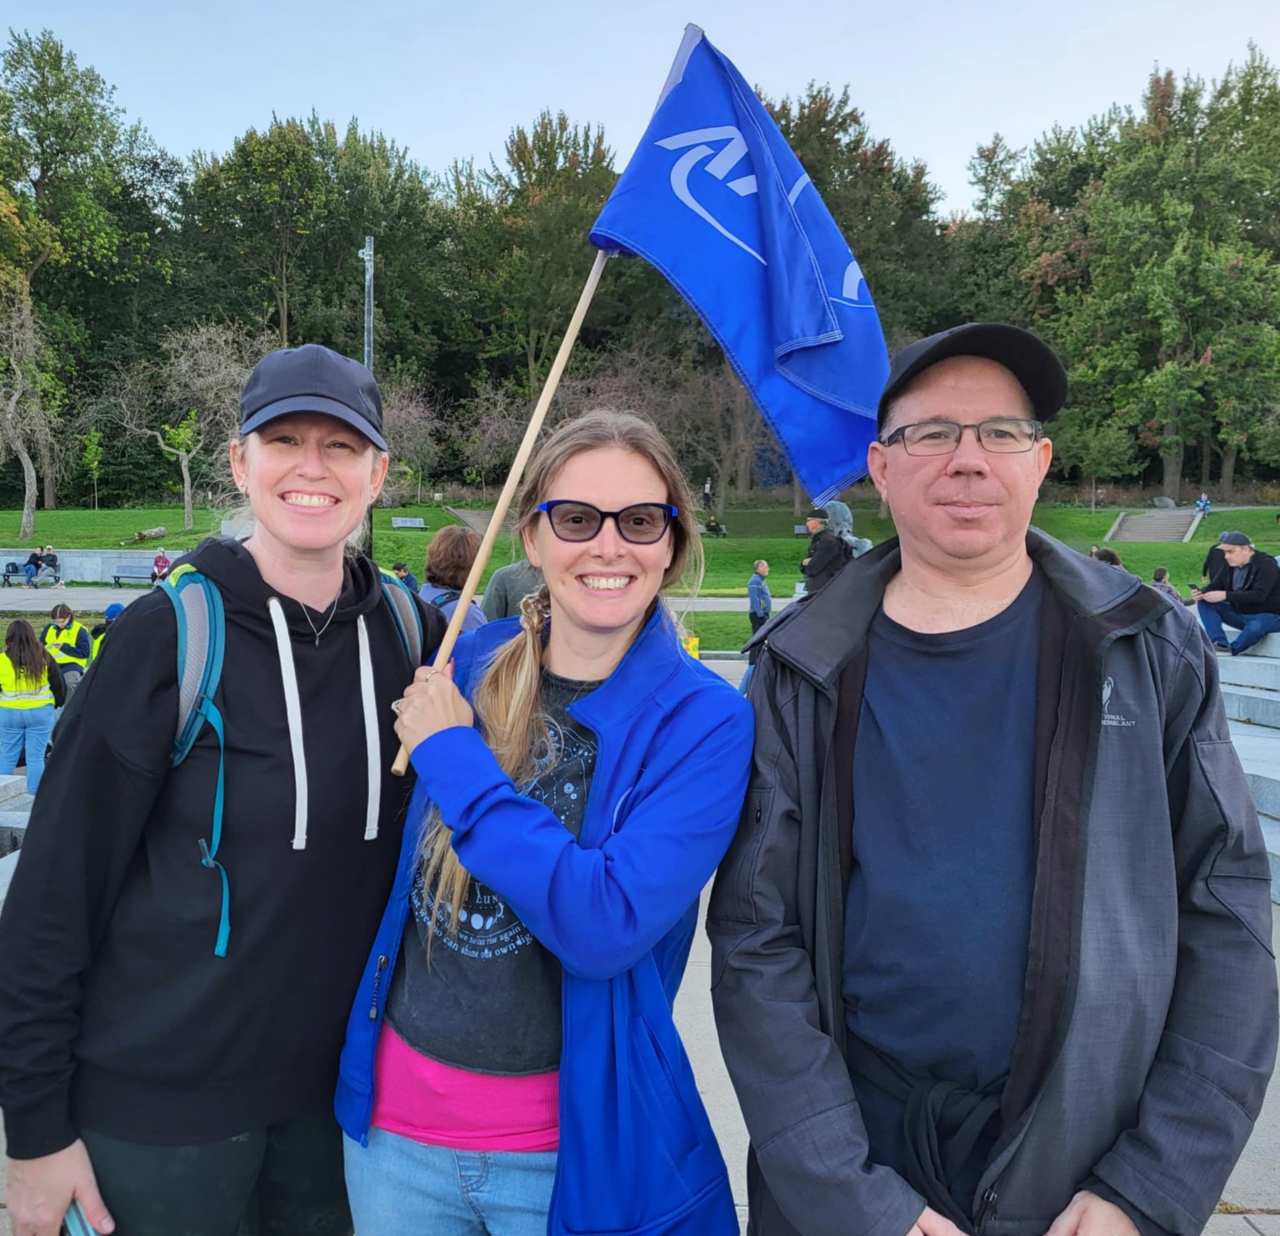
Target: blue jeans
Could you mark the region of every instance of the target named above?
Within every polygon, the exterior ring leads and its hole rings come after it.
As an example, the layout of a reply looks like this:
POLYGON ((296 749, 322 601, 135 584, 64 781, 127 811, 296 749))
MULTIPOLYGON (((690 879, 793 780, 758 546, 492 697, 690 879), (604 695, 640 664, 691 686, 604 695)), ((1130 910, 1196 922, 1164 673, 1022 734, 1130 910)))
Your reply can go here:
POLYGON ((357 1236, 395 1236, 412 1230, 437 1236, 545 1236, 556 1165, 556 1152, 461 1151, 425 1145, 375 1127, 369 1128, 367 1149, 348 1137, 344 1138, 346 1181, 357 1236))
POLYGON ((0 775, 12 775, 15 771, 25 743, 27 792, 32 795, 36 794, 44 769, 46 748, 55 722, 55 708, 50 704, 36 708, 26 709, 0 707, 0 775))
POLYGON ((28 563, 23 565, 22 569, 25 576, 25 583, 30 584, 38 569, 36 565, 28 563))
POLYGON ((1240 654, 1258 642, 1264 635, 1280 631, 1280 614, 1264 613, 1241 615, 1225 602, 1212 603, 1198 600, 1197 610, 1206 631, 1212 643, 1230 647, 1233 654, 1240 654), (1229 642, 1223 630, 1224 624, 1241 631, 1234 643, 1229 642))

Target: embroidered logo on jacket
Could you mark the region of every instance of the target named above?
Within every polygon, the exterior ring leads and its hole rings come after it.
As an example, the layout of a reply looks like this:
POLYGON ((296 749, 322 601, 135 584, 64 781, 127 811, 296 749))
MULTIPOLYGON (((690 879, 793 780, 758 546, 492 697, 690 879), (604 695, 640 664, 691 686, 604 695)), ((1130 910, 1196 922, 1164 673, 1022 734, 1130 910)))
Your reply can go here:
POLYGON ((1137 723, 1130 720, 1117 712, 1113 712, 1110 707, 1114 691, 1114 680, 1109 676, 1104 682, 1102 689, 1102 725, 1119 728, 1133 728, 1137 723))

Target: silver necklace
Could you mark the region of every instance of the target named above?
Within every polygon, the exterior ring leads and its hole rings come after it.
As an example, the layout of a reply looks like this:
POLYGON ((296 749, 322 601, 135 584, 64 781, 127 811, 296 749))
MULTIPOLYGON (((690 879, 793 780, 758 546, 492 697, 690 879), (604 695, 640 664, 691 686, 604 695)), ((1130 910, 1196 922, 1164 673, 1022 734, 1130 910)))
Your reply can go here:
POLYGON ((307 606, 303 603, 299 603, 315 637, 315 646, 318 650, 321 635, 326 631, 336 613, 336 607, 341 594, 341 588, 332 603, 328 618, 321 627, 317 630, 310 617, 307 606))

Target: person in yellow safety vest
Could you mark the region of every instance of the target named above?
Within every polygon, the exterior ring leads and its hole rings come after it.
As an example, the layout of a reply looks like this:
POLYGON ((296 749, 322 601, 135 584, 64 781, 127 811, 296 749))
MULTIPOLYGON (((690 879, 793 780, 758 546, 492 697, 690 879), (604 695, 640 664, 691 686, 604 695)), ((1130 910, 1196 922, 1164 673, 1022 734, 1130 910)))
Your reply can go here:
POLYGON ((54 724, 56 708, 65 703, 66 689, 59 665, 40 644, 30 623, 18 618, 11 622, 6 633, 4 650, 0 655, 0 776, 15 773, 19 756, 25 745, 27 793, 36 794, 44 770, 45 754, 54 724))
POLYGON ((92 640, 88 630, 76 620, 73 611, 64 602, 53 607, 51 614, 52 621, 43 629, 41 640, 46 649, 59 666, 66 681, 68 696, 74 691, 92 656, 92 640))
POLYGON ((124 611, 124 606, 120 603, 113 603, 106 608, 104 616, 104 622, 95 626, 91 631, 92 643, 91 661, 96 661, 99 657, 101 648, 109 629, 114 622, 124 611))

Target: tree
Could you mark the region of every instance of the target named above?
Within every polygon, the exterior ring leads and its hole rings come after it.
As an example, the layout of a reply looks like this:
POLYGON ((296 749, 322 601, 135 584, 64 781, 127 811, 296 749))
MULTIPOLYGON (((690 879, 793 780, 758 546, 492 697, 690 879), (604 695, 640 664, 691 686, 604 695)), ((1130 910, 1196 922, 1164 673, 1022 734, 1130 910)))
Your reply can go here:
MULTIPOLYGON (((480 356, 490 361, 493 378, 518 377, 528 398, 536 396, 595 257, 586 234, 617 180, 602 129, 571 124, 565 114, 545 111, 528 130, 520 125, 512 131, 505 146, 506 164, 479 176, 455 168, 453 204, 464 224, 460 238, 481 286, 476 311, 484 342, 480 356)), ((593 308, 593 323, 607 320, 614 305, 608 289, 593 308)))
POLYGON ((1076 468, 1090 481, 1091 511, 1096 511, 1098 479, 1114 479, 1131 476, 1142 468, 1140 462, 1135 459, 1136 444, 1133 429, 1117 417, 1094 420, 1069 408, 1063 412, 1049 429, 1053 443, 1055 464, 1064 469, 1076 468))
POLYGON ((87 269, 104 270, 116 260, 122 237, 102 194, 103 182, 112 180, 113 155, 119 135, 120 111, 114 103, 114 92, 92 68, 82 68, 47 29, 38 36, 10 31, 10 42, 0 58, 0 84, 8 100, 3 146, 6 175, 22 179, 34 213, 57 231, 46 231, 26 270, 30 282, 47 262, 62 253, 71 261, 87 269))
POLYGON ((47 380, 42 361, 42 339, 24 288, 10 292, 0 303, 0 455, 12 454, 18 458, 23 472, 24 497, 19 539, 26 542, 33 535, 37 480, 32 454, 48 434, 48 423, 43 404, 47 380))
POLYGON ((417 502, 421 504, 424 479, 429 476, 440 455, 437 439, 441 429, 439 417, 433 401, 425 391, 415 385, 401 381, 391 381, 381 385, 384 433, 393 462, 406 466, 417 489, 417 502))
POLYGON ((94 510, 99 509, 98 492, 98 484, 103 458, 100 433, 97 428, 92 428, 83 437, 82 462, 92 478, 94 497, 94 510))
POLYGON ((1177 83, 1171 73, 1152 74, 1141 114, 1122 121, 1104 177, 1084 190, 1074 221, 1073 264, 1087 266, 1087 278, 1072 279, 1057 300, 1062 316, 1055 329, 1072 362, 1072 380, 1090 391, 1095 415, 1108 408, 1141 427, 1140 442, 1156 451, 1163 465, 1162 491, 1177 500, 1188 449, 1201 445, 1206 479, 1209 452, 1227 450, 1227 480, 1233 482, 1236 454, 1249 439, 1242 417, 1256 421, 1273 401, 1271 337, 1254 329, 1276 304, 1276 267, 1243 235, 1242 204, 1258 201, 1258 187, 1270 178, 1220 93, 1210 101, 1198 78, 1177 83), (1246 351, 1263 370, 1263 380, 1252 382, 1235 369, 1210 364, 1210 357, 1246 351))
POLYGON ((207 324, 167 336, 162 345, 162 356, 157 362, 139 361, 116 377, 102 403, 102 413, 130 434, 151 439, 163 454, 178 464, 182 479, 185 530, 193 528, 193 466, 206 465, 208 453, 228 444, 237 427, 239 396, 255 364, 272 347, 270 338, 230 324, 207 324))
POLYGON ((216 256, 234 272, 245 289, 268 309, 258 320, 267 321, 274 316, 280 347, 289 347, 291 283, 294 273, 327 215, 330 187, 318 160, 309 126, 295 119, 274 119, 263 134, 253 128, 235 141, 231 153, 224 158, 197 153, 194 158, 195 176, 191 200, 200 228, 208 235, 216 256))

